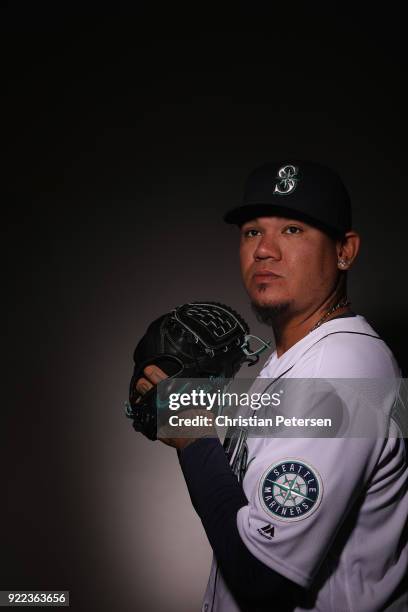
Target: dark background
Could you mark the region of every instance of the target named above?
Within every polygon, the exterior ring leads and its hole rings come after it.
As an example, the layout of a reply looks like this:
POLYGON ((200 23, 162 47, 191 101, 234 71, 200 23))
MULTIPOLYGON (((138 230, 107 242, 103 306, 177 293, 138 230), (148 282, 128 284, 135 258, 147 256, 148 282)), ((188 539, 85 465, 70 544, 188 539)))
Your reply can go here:
POLYGON ((4 167, 12 192, 3 202, 3 301, 7 307, 4 353, 7 362, 2 433, 2 519, 0 588, 5 589, 70 589, 73 610, 197 611, 210 562, 210 548, 188 499, 173 450, 136 435, 122 413, 130 372, 133 347, 152 319, 184 301, 203 299, 222 300, 244 314, 254 331, 268 337, 269 331, 255 322, 239 279, 236 230, 221 223, 221 214, 239 200, 246 175, 253 166, 264 161, 292 157, 313 159, 336 167, 348 185, 354 205, 355 228, 362 234, 362 252, 349 280, 353 309, 364 315, 391 346, 405 372, 408 364, 405 272, 407 235, 406 174, 405 59, 398 16, 340 4, 298 3, 271 7, 267 4, 204 5, 193 8, 147 4, 105 6, 10 3, 8 19, 2 22, 3 69, 8 84, 2 122, 10 135, 4 167))

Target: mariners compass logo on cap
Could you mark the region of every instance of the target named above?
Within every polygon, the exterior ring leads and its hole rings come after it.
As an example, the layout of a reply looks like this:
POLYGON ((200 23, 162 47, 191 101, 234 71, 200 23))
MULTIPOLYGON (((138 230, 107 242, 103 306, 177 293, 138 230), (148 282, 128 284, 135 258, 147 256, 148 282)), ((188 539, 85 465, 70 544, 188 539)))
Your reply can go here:
POLYGON ((285 165, 278 170, 277 177, 277 181, 275 185, 273 193, 281 195, 287 195, 293 192, 295 189, 299 180, 298 175, 298 167, 291 165, 285 165))
POLYGON ((260 481, 259 495, 262 506, 267 513, 278 519, 291 522, 301 520, 309 516, 316 510, 320 503, 323 490, 321 478, 317 471, 309 465, 296 459, 286 459, 270 466, 260 481))

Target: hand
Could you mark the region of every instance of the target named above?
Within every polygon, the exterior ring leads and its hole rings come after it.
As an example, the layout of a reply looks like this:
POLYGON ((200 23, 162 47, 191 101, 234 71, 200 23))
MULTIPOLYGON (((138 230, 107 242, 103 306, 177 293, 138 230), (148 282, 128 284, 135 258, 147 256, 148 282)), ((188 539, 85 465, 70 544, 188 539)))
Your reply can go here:
MULTIPOLYGON (((166 379, 169 376, 157 366, 153 365, 149 365, 143 370, 144 376, 137 381, 136 388, 137 392, 141 395, 143 395, 153 388, 153 386, 166 379)), ((163 435, 165 432, 165 427, 162 431, 162 436, 160 436, 160 429, 157 438, 165 444, 181 450, 196 440, 198 438, 188 437, 181 437, 173 438, 163 435)), ((195 408, 190 410, 183 411, 183 417, 192 417, 204 414, 208 417, 209 416, 207 411, 195 408)), ((210 434, 214 437, 217 437, 215 429, 207 427, 205 432, 205 436, 210 434)), ((191 428, 185 431, 191 431, 191 428)))
POLYGON ((143 372, 145 376, 139 379, 136 385, 136 389, 140 395, 143 395, 149 391, 155 385, 159 383, 159 382, 168 378, 168 375, 164 372, 157 366, 153 365, 149 365, 144 368, 143 372))

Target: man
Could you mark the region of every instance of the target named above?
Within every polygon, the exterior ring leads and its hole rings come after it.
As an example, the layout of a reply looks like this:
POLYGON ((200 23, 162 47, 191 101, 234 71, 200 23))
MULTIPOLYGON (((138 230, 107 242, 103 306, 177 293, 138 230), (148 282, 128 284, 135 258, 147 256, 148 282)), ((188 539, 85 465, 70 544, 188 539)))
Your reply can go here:
MULTIPOLYGON (((408 599, 404 584, 408 562, 407 529, 408 503, 408 466, 400 430, 392 421, 389 436, 343 437, 241 437, 239 455, 243 462, 235 472, 245 475, 241 483, 236 477, 218 438, 162 440, 178 449, 179 458, 193 504, 203 523, 215 557, 203 605, 204 612, 248 610, 298 610, 364 612, 408 610, 408 599)), ((240 256, 243 279, 253 307, 260 319, 272 326, 277 347, 264 366, 257 383, 265 379, 266 389, 285 379, 358 379, 397 380, 401 373, 389 349, 363 317, 352 312, 347 297, 347 274, 359 252, 359 235, 351 229, 350 199, 340 178, 330 169, 314 163, 293 160, 260 166, 248 177, 243 204, 226 214, 225 220, 240 227, 240 256)), ((369 397, 360 391, 340 390, 340 401, 353 422, 362 410, 371 419, 369 397)), ((166 376, 159 368, 148 365, 136 388, 143 394, 166 376)), ((237 456, 237 445, 228 440, 225 449, 237 456)))

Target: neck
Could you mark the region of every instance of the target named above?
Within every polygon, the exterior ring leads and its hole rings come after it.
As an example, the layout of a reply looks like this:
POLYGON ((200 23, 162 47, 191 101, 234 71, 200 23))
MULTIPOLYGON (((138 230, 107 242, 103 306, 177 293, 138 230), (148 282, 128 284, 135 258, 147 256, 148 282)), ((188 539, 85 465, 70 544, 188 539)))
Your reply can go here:
POLYGON ((278 318, 273 326, 276 345, 277 356, 279 357, 299 341, 309 334, 319 323, 323 324, 328 321, 342 314, 350 312, 350 305, 345 305, 338 308, 329 314, 330 309, 337 305, 342 299, 339 295, 328 300, 320 307, 306 314, 292 315, 284 316, 280 319, 278 318))

